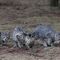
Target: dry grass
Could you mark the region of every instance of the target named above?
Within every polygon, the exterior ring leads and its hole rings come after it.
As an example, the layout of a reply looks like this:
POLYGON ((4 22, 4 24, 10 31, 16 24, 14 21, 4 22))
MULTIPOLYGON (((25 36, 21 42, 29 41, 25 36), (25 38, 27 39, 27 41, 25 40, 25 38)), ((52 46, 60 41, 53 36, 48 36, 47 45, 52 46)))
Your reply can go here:
POLYGON ((42 16, 38 17, 34 17, 24 18, 20 18, 16 20, 10 20, 12 21, 6 20, 0 20, 0 30, 10 30, 16 26, 18 25, 28 29, 29 31, 29 29, 33 29, 35 27, 40 24, 50 25, 55 29, 58 31, 60 30, 59 28, 60 24, 60 17, 56 17, 52 16, 54 17, 50 16, 42 16))

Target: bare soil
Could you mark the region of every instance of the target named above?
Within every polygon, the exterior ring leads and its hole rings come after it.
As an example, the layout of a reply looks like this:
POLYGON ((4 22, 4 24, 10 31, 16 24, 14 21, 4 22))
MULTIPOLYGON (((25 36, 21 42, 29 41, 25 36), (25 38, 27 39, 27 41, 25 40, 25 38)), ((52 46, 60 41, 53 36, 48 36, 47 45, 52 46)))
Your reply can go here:
POLYGON ((45 48, 36 48, 29 50, 22 49, 16 48, 2 47, 0 47, 0 60, 60 60, 60 48, 59 47, 55 47, 45 48))

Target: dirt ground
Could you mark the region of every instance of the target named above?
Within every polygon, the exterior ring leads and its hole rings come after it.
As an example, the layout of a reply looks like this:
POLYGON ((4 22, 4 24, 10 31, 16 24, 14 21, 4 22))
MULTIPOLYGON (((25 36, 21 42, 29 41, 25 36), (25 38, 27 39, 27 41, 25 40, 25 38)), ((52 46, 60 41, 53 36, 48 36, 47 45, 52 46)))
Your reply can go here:
POLYGON ((55 47, 45 48, 40 48, 29 50, 22 49, 14 48, 15 49, 6 47, 0 47, 0 60, 60 60, 60 48, 59 47, 55 47))

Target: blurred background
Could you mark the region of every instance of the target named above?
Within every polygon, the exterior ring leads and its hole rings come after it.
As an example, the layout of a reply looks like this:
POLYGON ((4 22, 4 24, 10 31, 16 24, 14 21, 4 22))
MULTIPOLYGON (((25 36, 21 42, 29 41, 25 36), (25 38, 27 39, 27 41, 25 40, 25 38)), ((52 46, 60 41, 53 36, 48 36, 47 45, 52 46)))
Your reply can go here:
POLYGON ((60 0, 0 0, 0 31, 6 31, 10 30, 10 29, 15 27, 17 25, 23 26, 23 27, 28 29, 30 31, 37 25, 39 25, 41 23, 45 24, 49 24, 53 26, 54 28, 55 29, 59 31, 60 30, 59 25, 60 27, 60 0))

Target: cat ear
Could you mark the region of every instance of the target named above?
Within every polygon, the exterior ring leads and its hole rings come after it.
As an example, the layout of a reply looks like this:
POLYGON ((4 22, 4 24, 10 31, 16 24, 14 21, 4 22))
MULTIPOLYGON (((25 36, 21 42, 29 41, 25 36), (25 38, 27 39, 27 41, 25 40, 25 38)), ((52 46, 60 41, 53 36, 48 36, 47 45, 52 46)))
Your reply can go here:
POLYGON ((10 37, 10 32, 11 34, 10 30, 8 33, 7 31, 7 36, 9 40, 10 37))

